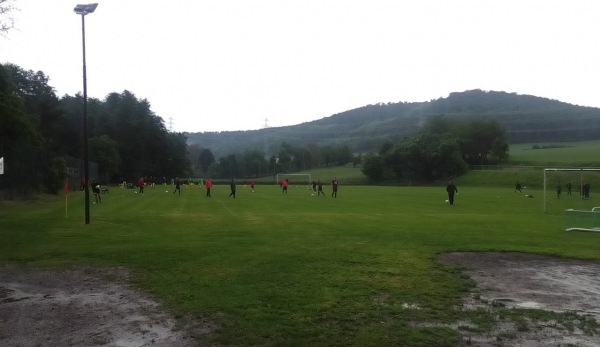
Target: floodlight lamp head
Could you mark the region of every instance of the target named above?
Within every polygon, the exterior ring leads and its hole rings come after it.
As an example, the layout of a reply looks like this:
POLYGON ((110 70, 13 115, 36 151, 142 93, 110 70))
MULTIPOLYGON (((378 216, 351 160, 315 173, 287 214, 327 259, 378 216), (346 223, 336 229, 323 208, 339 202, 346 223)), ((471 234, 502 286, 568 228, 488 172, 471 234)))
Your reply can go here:
POLYGON ((93 13, 98 5, 98 3, 94 3, 92 4, 79 4, 74 8, 74 12, 79 15, 83 15, 84 16, 90 13, 93 13))

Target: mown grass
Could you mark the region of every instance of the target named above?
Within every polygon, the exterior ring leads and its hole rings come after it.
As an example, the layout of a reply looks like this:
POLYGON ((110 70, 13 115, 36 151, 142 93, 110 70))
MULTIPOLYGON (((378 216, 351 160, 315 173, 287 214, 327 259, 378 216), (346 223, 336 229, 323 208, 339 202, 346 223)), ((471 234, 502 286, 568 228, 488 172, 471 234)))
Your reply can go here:
MULTIPOLYGON (((491 319, 480 312, 462 312, 458 308, 461 296, 473 285, 457 269, 435 263, 436 254, 452 251, 517 251, 600 260, 597 244, 599 234, 565 232, 562 211, 569 207, 590 208, 595 202, 574 196, 557 200, 547 215, 543 213, 541 200, 513 192, 514 187, 473 187, 465 183, 460 186, 455 206, 446 205, 444 187, 393 187, 341 186, 337 199, 330 198, 330 188, 325 187, 326 197, 315 198, 305 187, 291 186, 288 196, 282 196, 277 185, 260 185, 254 193, 240 185, 236 200, 228 197, 228 186, 214 186, 212 198, 205 198, 203 189, 184 187, 180 196, 172 194, 170 187, 147 188, 144 197, 129 190, 113 188, 101 204, 91 206, 91 224, 83 225, 83 194, 77 191, 69 196, 69 215, 65 218, 65 199, 59 196, 31 202, 0 202, 0 262, 19 266, 58 267, 75 265, 98 266, 126 266, 136 271, 135 284, 156 296, 177 316, 212 322, 218 329, 200 338, 230 346, 373 346, 377 345, 448 346, 457 343, 459 336, 455 330, 436 324, 463 321, 480 321, 484 330, 491 319)), ((539 197, 540 190, 530 190, 539 197)))

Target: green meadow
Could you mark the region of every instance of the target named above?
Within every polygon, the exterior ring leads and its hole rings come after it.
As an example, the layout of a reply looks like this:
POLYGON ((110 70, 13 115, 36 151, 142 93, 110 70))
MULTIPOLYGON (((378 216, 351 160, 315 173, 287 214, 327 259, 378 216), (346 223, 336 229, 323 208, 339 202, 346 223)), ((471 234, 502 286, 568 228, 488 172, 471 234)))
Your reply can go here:
MULTIPOLYGON (((455 179, 459 190, 454 207, 445 203, 444 182, 428 186, 370 186, 358 167, 329 167, 309 173, 327 183, 336 175, 341 183, 338 198, 331 198, 328 183, 324 186, 326 197, 315 197, 307 187, 292 184, 286 197, 270 178, 260 182, 254 193, 239 183, 236 199, 228 198, 228 185, 215 185, 211 199, 200 186, 183 186, 181 195, 174 195, 172 186, 148 188, 143 196, 125 188, 111 187, 102 204, 90 204, 91 223, 85 226, 83 192, 73 192, 66 196, 44 196, 32 201, 0 201, 0 263, 13 266, 63 268, 72 266, 101 267, 125 266, 133 271, 132 284, 155 297, 184 324, 195 322, 213 327, 210 333, 197 335, 201 343, 234 346, 403 346, 448 346, 459 343, 462 333, 490 331, 499 314, 487 310, 461 311, 461 297, 475 285, 459 269, 436 263, 437 254, 454 251, 513 251, 600 260, 600 233, 566 232, 565 208, 587 210, 600 205, 594 190, 600 186, 600 173, 548 172, 544 196, 543 167, 595 166, 600 141, 563 144, 528 144, 511 146, 511 162, 525 166, 473 171, 455 179), (591 182, 591 200, 581 200, 576 187, 579 181, 591 182), (556 197, 555 186, 573 182, 573 194, 556 197), (513 192, 516 181, 526 187, 522 193, 513 192), (469 328, 450 329, 467 321, 469 328)), ((522 324, 527 319, 541 319, 536 310, 510 310, 499 315, 522 324)))
MULTIPOLYGON (((198 337, 202 343, 232 346, 448 346, 460 342, 460 333, 448 327, 453 323, 470 321, 477 330, 486 331, 497 317, 488 311, 460 311, 461 296, 473 287, 473 283, 456 268, 436 263, 436 254, 454 251, 513 251, 600 260, 600 233, 565 232, 564 208, 588 209, 599 204, 592 189, 592 200, 581 200, 577 194, 552 200, 552 209, 544 213, 539 182, 522 193, 514 193, 514 177, 497 184, 480 184, 477 172, 457 179, 459 192, 454 207, 445 203, 446 195, 443 185, 424 187, 390 187, 341 184, 337 198, 332 198, 330 186, 325 186, 326 197, 316 197, 304 186, 291 185, 288 195, 283 195, 277 185, 257 185, 255 193, 239 184, 236 199, 228 198, 229 186, 215 185, 210 199, 199 186, 183 186, 181 195, 174 195, 172 186, 148 188, 143 196, 126 189, 113 187, 100 204, 91 204, 91 223, 85 226, 83 192, 72 192, 67 196, 48 196, 29 202, 0 201, 0 263, 16 266, 61 268, 70 266, 103 267, 125 266, 133 270, 133 285, 153 295, 181 321, 209 322, 215 331, 198 337)), ((331 170, 321 174, 329 181, 332 176, 345 177, 331 170)), ((497 172, 481 182, 501 179, 502 174, 497 172)), ((510 316, 528 316, 532 311, 522 310, 510 316)))

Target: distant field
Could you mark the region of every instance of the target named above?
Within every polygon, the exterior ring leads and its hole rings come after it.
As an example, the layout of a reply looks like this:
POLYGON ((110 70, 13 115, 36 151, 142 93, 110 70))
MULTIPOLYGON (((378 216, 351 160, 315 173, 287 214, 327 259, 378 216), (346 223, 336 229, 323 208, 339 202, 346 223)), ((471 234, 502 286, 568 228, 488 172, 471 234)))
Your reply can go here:
MULTIPOLYGON (((102 204, 91 205, 91 225, 83 225, 83 193, 71 192, 67 218, 64 197, 49 197, 32 202, 0 202, 0 263, 39 267, 90 266, 127 266, 137 273, 134 284, 155 295, 178 317, 196 317, 217 327, 214 332, 203 337, 204 345, 250 346, 452 346, 461 339, 447 324, 472 324, 473 329, 485 330, 496 317, 489 312, 456 310, 461 297, 473 284, 455 268, 436 264, 435 258, 438 253, 453 251, 516 251, 600 260, 598 248, 600 234, 564 232, 564 208, 588 209, 600 203, 593 193, 590 201, 574 196, 552 199, 549 214, 542 213, 541 190, 528 187, 523 194, 513 192, 514 186, 478 186, 467 177, 460 179, 455 206, 446 205, 444 187, 377 187, 344 185, 345 171, 319 172, 322 179, 337 175, 342 181, 337 199, 331 198, 329 186, 325 188, 326 197, 314 197, 307 188, 293 185, 285 197, 276 185, 259 185, 254 193, 240 185, 237 199, 228 198, 229 190, 225 185, 214 186, 212 198, 206 198, 201 187, 183 187, 181 196, 172 194, 171 187, 148 188, 144 197, 126 189, 112 188, 102 204)), ((509 320, 536 316, 535 310, 521 310, 503 318, 509 320)))
MULTIPOLYGON (((506 187, 513 190, 516 182, 533 189, 543 189, 544 181, 544 168, 568 168, 591 167, 600 168, 600 141, 590 141, 586 142, 560 143, 539 143, 511 145, 509 167, 500 170, 492 168, 488 170, 471 170, 466 175, 456 178, 457 183, 464 185, 477 187, 484 186, 506 187), (535 145, 539 149, 533 149, 535 145)), ((557 185, 561 185, 564 191, 566 183, 571 182, 574 190, 578 190, 580 182, 590 183, 592 187, 600 187, 600 172, 559 172, 546 173, 546 185, 549 192, 554 194, 557 185)))
MULTIPOLYGON (((327 167, 303 171, 293 173, 304 173, 311 174, 311 177, 316 180, 320 179, 325 185, 329 185, 331 181, 334 177, 337 177, 341 184, 351 184, 353 185, 368 184, 368 180, 361 170, 361 166, 354 167, 350 164, 347 165, 327 167)), ((256 181, 258 182, 271 184, 275 182, 273 177, 264 177, 256 181)))
POLYGON ((548 167, 551 166, 571 166, 600 167, 600 141, 588 141, 584 142, 545 143, 518 144, 510 146, 510 162, 521 165, 540 165, 548 167), (535 145, 540 149, 533 149, 535 145))

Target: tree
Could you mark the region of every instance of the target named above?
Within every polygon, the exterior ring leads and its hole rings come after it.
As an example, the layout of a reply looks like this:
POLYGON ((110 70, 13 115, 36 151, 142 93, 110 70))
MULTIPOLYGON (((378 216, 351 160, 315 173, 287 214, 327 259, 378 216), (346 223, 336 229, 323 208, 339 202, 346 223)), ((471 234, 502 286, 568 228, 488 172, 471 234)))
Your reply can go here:
POLYGON ((333 163, 335 156, 335 150, 333 146, 328 145, 321 148, 320 155, 325 166, 328 166, 333 163))
POLYGON ((213 154, 209 149, 205 148, 203 149, 202 149, 198 157, 198 161, 199 165, 205 174, 208 170, 211 164, 215 162, 215 158, 213 154))
POLYGON ((218 177, 223 178, 231 178, 240 177, 240 173, 238 165, 238 161, 235 154, 231 154, 225 157, 221 157, 218 162, 216 173, 218 177))
POLYGON ((37 129, 40 135, 39 141, 39 145, 48 150, 58 153, 63 153, 69 148, 67 138, 73 139, 77 133, 76 128, 69 124, 62 108, 53 88, 48 84, 49 79, 43 72, 39 71, 25 70, 14 64, 7 64, 6 68, 11 76, 15 92, 23 102, 26 115, 37 129))
POLYGON ((429 119, 420 133, 430 136, 447 137, 452 137, 456 138, 459 145, 461 155, 464 161, 471 165, 477 165, 488 164, 491 162, 500 162, 508 159, 508 146, 504 129, 497 120, 489 119, 468 118, 464 119, 452 119, 442 116, 436 116, 429 119))
POLYGON ((363 166, 361 170, 370 180, 374 181, 378 181, 382 179, 384 175, 385 170, 385 166, 383 158, 381 156, 377 156, 372 154, 365 155, 363 166))
POLYGON ((317 144, 311 143, 307 145, 306 144, 305 149, 309 156, 309 167, 312 168, 316 168, 320 167, 321 156, 320 155, 320 148, 317 144))
POLYGON ((5 136, 16 140, 20 140, 35 144, 39 144, 39 135, 30 118, 26 117, 25 105, 22 99, 16 91, 15 85, 12 78, 11 68, 0 64, 0 136, 5 136))
POLYGON ((363 158, 362 154, 361 153, 357 153, 359 154, 353 156, 352 160, 353 166, 354 168, 362 162, 363 158))
POLYGON ((394 145, 391 141, 387 140, 381 144, 379 151, 379 155, 382 155, 389 151, 394 145))
POLYGON ((89 145, 90 159, 98 163, 99 168, 98 172, 102 179, 102 180, 106 182, 113 178, 117 179, 119 177, 113 177, 118 174, 121 161, 119 156, 118 143, 110 138, 108 135, 102 135, 100 136, 89 138, 89 145))
POLYGON ((13 12, 19 10, 12 4, 14 0, 0 0, 0 34, 4 35, 14 28, 15 19, 12 15, 13 12))
POLYGON ((293 156, 295 151, 292 145, 287 143, 283 142, 278 153, 278 157, 279 159, 277 165, 280 172, 288 172, 292 170, 291 165, 293 156))
POLYGON ((430 182, 438 179, 455 176, 466 172, 467 166, 461 157, 457 140, 451 136, 437 136, 430 134, 421 134, 405 139, 403 142, 386 152, 384 156, 384 162, 385 166, 391 169, 398 177, 423 182, 430 182))
POLYGON ((268 163, 264 156, 264 153, 256 150, 246 152, 242 155, 242 159, 245 168, 244 173, 244 177, 260 177, 266 174, 268 167, 268 163))
POLYGON ((199 164, 199 157, 201 150, 202 152, 202 148, 200 145, 196 144, 191 144, 193 145, 188 145, 187 152, 188 154, 187 159, 190 164, 190 167, 194 176, 197 177, 201 176, 201 168, 199 164))
POLYGON ((145 99, 139 100, 130 91, 124 91, 120 94, 111 92, 97 108, 90 108, 89 112, 92 126, 90 132, 96 135, 103 133, 108 135, 119 144, 119 155, 122 160, 120 171, 123 177, 155 176, 162 177, 171 177, 187 174, 189 170, 189 162, 187 158, 186 135, 175 133, 168 133, 163 120, 152 111, 149 102, 145 99))
MULTIPOLYGON (((167 142, 168 146, 166 148, 162 148, 160 154, 165 156, 165 157, 155 156, 155 161, 164 162, 164 158, 168 156, 168 167, 164 168, 162 172, 168 177, 183 176, 188 176, 190 172, 190 166, 187 157, 187 149, 186 136, 181 133, 167 133, 167 142)), ((150 172, 161 172, 156 170, 150 172)))
POLYGON ((335 162, 340 165, 343 165, 348 163, 352 161, 353 157, 352 153, 347 145, 340 145, 340 146, 336 148, 335 154, 335 162))
POLYGON ((484 120, 472 119, 463 122, 457 129, 461 153, 464 160, 471 165, 481 165, 490 163, 490 155, 494 153, 494 159, 500 161, 508 158, 508 148, 503 127, 496 120, 484 120))
POLYGON ((294 151, 292 163, 291 170, 296 171, 303 171, 311 168, 310 162, 310 158, 311 154, 307 148, 295 148, 294 151))

